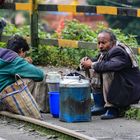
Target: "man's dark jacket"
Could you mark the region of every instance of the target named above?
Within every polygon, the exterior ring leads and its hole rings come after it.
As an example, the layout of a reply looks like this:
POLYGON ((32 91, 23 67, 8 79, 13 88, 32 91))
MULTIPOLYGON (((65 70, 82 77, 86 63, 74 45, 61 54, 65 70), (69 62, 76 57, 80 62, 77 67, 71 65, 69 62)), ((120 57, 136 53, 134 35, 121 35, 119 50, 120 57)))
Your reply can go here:
POLYGON ((140 98, 140 72, 138 68, 139 67, 132 67, 132 62, 127 52, 122 48, 118 46, 115 46, 111 48, 105 55, 102 62, 98 62, 94 67, 95 71, 99 73, 115 72, 114 73, 114 78, 109 89, 109 91, 107 97, 108 102, 109 102, 119 107, 125 107, 130 105, 131 104, 138 103, 138 102, 140 98))

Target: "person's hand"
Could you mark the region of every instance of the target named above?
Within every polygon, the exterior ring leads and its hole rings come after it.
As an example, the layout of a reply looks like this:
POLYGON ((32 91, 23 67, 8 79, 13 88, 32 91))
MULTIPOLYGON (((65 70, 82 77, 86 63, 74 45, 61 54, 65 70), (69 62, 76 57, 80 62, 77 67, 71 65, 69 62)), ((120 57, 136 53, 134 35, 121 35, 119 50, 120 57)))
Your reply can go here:
POLYGON ((32 63, 33 61, 31 57, 26 57, 24 58, 27 62, 32 63))
POLYGON ((86 57, 88 56, 84 57, 80 60, 80 65, 79 66, 80 70, 85 70, 85 69, 82 64, 82 63, 90 58, 86 57))
POLYGON ((88 59, 84 61, 80 64, 86 69, 90 69, 92 64, 92 63, 91 59, 88 59))
POLYGON ((87 57, 83 57, 80 61, 80 63, 81 63, 89 59, 89 57, 85 56, 87 57))

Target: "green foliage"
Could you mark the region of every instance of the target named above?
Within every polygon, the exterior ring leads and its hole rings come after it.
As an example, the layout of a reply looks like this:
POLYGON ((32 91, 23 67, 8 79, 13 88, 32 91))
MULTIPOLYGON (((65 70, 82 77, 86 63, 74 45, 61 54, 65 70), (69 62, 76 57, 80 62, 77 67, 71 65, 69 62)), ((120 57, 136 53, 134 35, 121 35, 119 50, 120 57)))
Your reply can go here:
MULTIPOLYGON (((64 39, 76 40, 90 42, 97 43, 97 38, 98 32, 104 29, 109 29, 102 24, 100 24, 98 25, 96 30, 93 30, 88 26, 76 20, 71 20, 73 21, 66 21, 65 26, 65 27, 62 31, 62 33, 61 38, 64 39)), ((130 34, 126 35, 119 29, 111 29, 110 27, 110 30, 112 30, 116 36, 118 40, 128 45, 129 46, 134 47, 138 47, 138 45, 137 41, 135 37, 137 36, 135 35, 130 34)))
POLYGON ((65 27, 62 31, 61 38, 64 39, 76 40, 90 42, 96 42, 96 39, 97 35, 96 31, 93 31, 89 26, 79 22, 80 21, 74 20, 70 21, 66 21, 65 23, 65 27))
MULTIPOLYGON (((37 53, 36 49, 32 55, 35 64, 39 64, 44 65, 49 64, 47 65, 62 66, 74 67, 76 68, 79 64, 80 59, 85 56, 94 57, 96 54, 97 56, 97 50, 85 49, 66 48, 60 48, 51 46, 47 46, 45 45, 43 46, 39 46, 38 52, 37 53)), ((62 31, 61 38, 64 39, 76 40, 97 43, 97 35, 100 30, 105 29, 107 28, 102 25, 102 24, 98 26, 98 28, 94 31, 88 26, 84 24, 83 24, 76 20, 71 20, 73 21, 66 21, 65 26, 65 27, 62 31)), ((131 35, 127 36, 120 31, 122 30, 116 29, 112 29, 112 30, 116 35, 119 41, 123 42, 129 46, 133 47, 137 47, 138 45, 134 35, 131 35)))
POLYGON ((93 57, 94 54, 95 56, 95 51, 93 50, 91 50, 90 54, 89 52, 88 54, 89 50, 82 49, 78 50, 80 49, 65 48, 61 48, 52 46, 42 45, 42 46, 40 45, 38 50, 34 49, 31 51, 33 51, 32 54, 33 61, 35 64, 42 65, 48 65, 59 66, 63 66, 77 68, 77 67, 79 64, 79 60, 84 56, 88 56, 93 57))
POLYGON ((0 43, 0 48, 5 48, 5 43, 1 42, 0 43))
MULTIPOLYGON (((29 37, 30 35, 30 25, 25 25, 21 27, 17 27, 13 24, 9 23, 8 22, 5 28, 4 27, 3 35, 11 36, 12 35, 17 34, 22 36, 29 37)), ((41 38, 46 38, 46 37, 50 38, 51 37, 50 34, 46 34, 48 33, 41 31, 43 30, 41 25, 39 23, 38 28, 39 26, 38 32, 38 36, 41 38)))
POLYGON ((122 42, 127 45, 131 47, 136 47, 134 48, 138 47, 138 45, 137 41, 135 37, 137 36, 135 35, 130 34, 126 35, 119 29, 112 29, 112 30, 116 36, 119 41, 122 42))
MULTIPOLYGON (((86 49, 86 47, 85 45, 85 49, 77 48, 78 49, 72 48, 60 48, 57 46, 39 45, 39 49, 32 47, 31 51, 29 55, 31 55, 33 59, 34 64, 41 65, 45 65, 64 66, 76 68, 78 67, 80 59, 85 56, 94 57, 96 54, 97 56, 97 50, 86 49)), ((66 39, 82 41, 97 43, 97 35, 99 31, 106 28, 102 24, 98 26, 98 28, 97 29, 93 31, 90 27, 84 24, 83 24, 76 20, 71 20, 73 21, 66 21, 64 29, 62 31, 61 37, 62 39, 66 39)), ((4 30, 4 35, 10 36, 14 34, 18 34, 27 37, 29 37, 30 33, 30 29, 29 26, 26 25, 22 27, 18 28, 11 24, 8 24, 4 30)), ((112 30, 116 35, 118 39, 119 40, 132 47, 137 47, 138 45, 134 35, 129 35, 127 36, 120 31, 122 30, 116 29, 112 29, 112 30)), ((51 35, 44 32, 42 27, 39 23, 39 30, 38 30, 40 39, 41 38, 50 38, 57 37, 56 33, 51 35)), ((4 43, 0 43, 0 47, 4 47, 5 45, 4 43)))
POLYGON ((135 119, 140 120, 140 109, 138 108, 131 108, 125 112, 125 117, 129 119, 135 119))
POLYGON ((15 34, 27 36, 30 36, 30 26, 28 25, 23 26, 19 28, 18 28, 13 24, 7 23, 7 25, 4 29, 3 35, 11 36, 11 35, 15 34))

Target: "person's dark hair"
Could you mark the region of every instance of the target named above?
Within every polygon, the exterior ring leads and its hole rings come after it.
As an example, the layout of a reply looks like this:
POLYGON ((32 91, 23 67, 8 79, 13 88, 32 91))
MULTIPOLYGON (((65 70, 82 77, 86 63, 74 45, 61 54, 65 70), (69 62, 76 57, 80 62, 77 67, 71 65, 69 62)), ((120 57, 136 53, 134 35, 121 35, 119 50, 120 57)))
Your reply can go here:
POLYGON ((108 33, 110 36, 110 41, 114 43, 112 44, 115 44, 117 40, 117 39, 114 33, 110 30, 109 30, 105 29, 107 30, 102 30, 98 33, 100 34, 101 33, 108 33))
POLYGON ((13 36, 8 40, 7 45, 7 49, 9 49, 15 51, 16 53, 20 53, 21 50, 24 52, 28 51, 30 49, 28 44, 26 40, 26 38, 25 40, 22 36, 16 35, 13 36))
POLYGON ((0 32, 3 30, 6 25, 6 21, 3 19, 1 19, 0 22, 0 32))

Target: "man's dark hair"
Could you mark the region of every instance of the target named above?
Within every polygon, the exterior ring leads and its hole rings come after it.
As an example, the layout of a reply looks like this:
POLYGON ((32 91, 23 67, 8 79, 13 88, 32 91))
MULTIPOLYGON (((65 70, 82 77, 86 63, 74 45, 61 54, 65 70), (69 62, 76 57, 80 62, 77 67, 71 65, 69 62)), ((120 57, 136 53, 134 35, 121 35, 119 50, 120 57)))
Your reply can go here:
POLYGON ((30 49, 28 44, 26 40, 21 36, 17 35, 12 36, 8 41, 7 44, 7 49, 9 49, 15 51, 16 53, 20 53, 21 50, 24 52, 28 51, 30 49))
POLYGON ((115 35, 112 31, 108 29, 109 30, 105 29, 107 30, 102 30, 98 33, 100 34, 101 33, 108 33, 110 36, 110 41, 114 43, 112 44, 115 44, 117 40, 116 36, 115 35))

